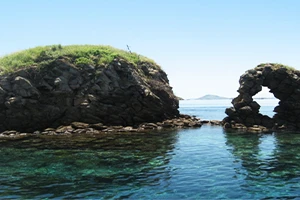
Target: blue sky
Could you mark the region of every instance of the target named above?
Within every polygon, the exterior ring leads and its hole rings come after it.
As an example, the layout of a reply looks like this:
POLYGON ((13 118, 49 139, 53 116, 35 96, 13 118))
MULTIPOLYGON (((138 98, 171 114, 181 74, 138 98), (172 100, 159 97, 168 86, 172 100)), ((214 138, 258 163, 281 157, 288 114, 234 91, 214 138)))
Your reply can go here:
MULTIPOLYGON (((253 68, 260 63, 267 62, 277 62, 300 68, 300 1, 296 0, 179 0, 64 0, 10 0, 0 2, 0 56, 24 49, 42 45, 59 44, 65 45, 74 44, 103 44, 126 50, 126 45, 130 46, 131 50, 155 60, 167 73, 175 94, 184 98, 194 98, 209 94, 233 97, 237 95, 239 77, 247 70, 253 68)), ((260 96, 267 96, 267 91, 260 92, 260 96)))

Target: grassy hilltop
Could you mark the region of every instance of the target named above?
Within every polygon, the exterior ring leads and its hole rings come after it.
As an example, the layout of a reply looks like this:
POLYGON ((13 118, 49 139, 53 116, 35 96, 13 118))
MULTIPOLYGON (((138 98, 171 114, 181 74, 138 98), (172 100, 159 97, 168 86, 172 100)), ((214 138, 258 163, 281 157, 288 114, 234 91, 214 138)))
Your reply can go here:
POLYGON ((115 58, 122 58, 136 65, 140 62, 150 62, 156 65, 154 61, 150 59, 140 55, 111 47, 112 46, 94 45, 71 45, 67 46, 55 45, 49 46, 41 46, 13 53, 9 55, 4 56, 0 58, 0 73, 3 74, 15 71, 21 69, 34 66, 39 67, 45 66, 56 59, 60 57, 66 57, 70 58, 73 63, 77 65, 82 64, 91 64, 97 66, 104 66, 108 64, 115 58))
POLYGON ((285 68, 289 71, 293 71, 297 70, 293 67, 279 63, 263 63, 259 64, 256 68, 255 66, 255 69, 267 66, 272 66, 272 68, 277 69, 281 68, 285 68))

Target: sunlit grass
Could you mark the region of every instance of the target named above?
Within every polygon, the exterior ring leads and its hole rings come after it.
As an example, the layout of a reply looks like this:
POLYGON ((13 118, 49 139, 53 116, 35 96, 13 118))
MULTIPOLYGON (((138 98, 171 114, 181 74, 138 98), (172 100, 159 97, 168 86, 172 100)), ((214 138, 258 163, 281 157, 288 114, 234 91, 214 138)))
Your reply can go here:
POLYGON ((261 64, 260 64, 256 67, 263 67, 269 65, 271 65, 274 69, 285 68, 289 71, 293 71, 297 70, 293 67, 286 65, 284 65, 280 63, 263 63, 261 64))
POLYGON ((0 58, 0 73, 2 74, 12 72, 21 69, 34 66, 40 67, 51 62, 60 57, 66 56, 71 59, 74 64, 86 64, 101 65, 105 66, 111 62, 116 58, 122 58, 135 65, 141 62, 149 62, 154 64, 157 66, 154 61, 138 54, 114 48, 110 46, 96 45, 71 45, 67 46, 55 45, 49 46, 41 46, 13 53, 9 55, 4 56, 0 58))

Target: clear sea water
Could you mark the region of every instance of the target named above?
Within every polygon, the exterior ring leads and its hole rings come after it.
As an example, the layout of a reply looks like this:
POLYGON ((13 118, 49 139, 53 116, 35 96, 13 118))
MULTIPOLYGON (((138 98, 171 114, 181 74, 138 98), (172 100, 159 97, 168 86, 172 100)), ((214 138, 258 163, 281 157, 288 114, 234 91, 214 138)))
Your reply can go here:
MULTIPOLYGON (((200 128, 146 133, 113 133, 97 135, 49 136, 43 136, 12 140, 0 140, 0 199, 73 199, 203 199, 300 199, 300 134, 294 133, 280 133, 262 134, 225 132, 221 127, 204 125, 200 128)), ((226 107, 230 106, 230 100, 206 101, 180 101, 180 112, 197 116, 203 119, 216 119, 220 120, 225 116, 224 111, 226 107)), ((277 102, 270 100, 261 100, 261 112, 272 115, 272 111, 277 102)))

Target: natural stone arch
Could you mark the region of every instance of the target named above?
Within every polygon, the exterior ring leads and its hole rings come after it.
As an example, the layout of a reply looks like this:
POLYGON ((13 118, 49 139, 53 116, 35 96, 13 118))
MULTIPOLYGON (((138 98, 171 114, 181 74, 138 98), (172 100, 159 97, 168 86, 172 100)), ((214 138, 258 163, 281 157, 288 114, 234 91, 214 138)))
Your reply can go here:
POLYGON ((274 129, 286 129, 293 130, 300 129, 300 71, 291 68, 280 64, 269 63, 259 65, 255 68, 247 71, 241 76, 239 81, 240 85, 239 90, 238 88, 239 95, 232 100, 233 107, 227 108, 225 112, 228 116, 223 121, 225 128, 244 128, 253 127, 261 130, 274 129), (259 112, 260 106, 257 102, 253 100, 253 96, 262 90, 262 86, 268 87, 275 97, 279 100, 279 105, 274 108, 275 115, 271 119, 268 115, 263 115, 259 112))

